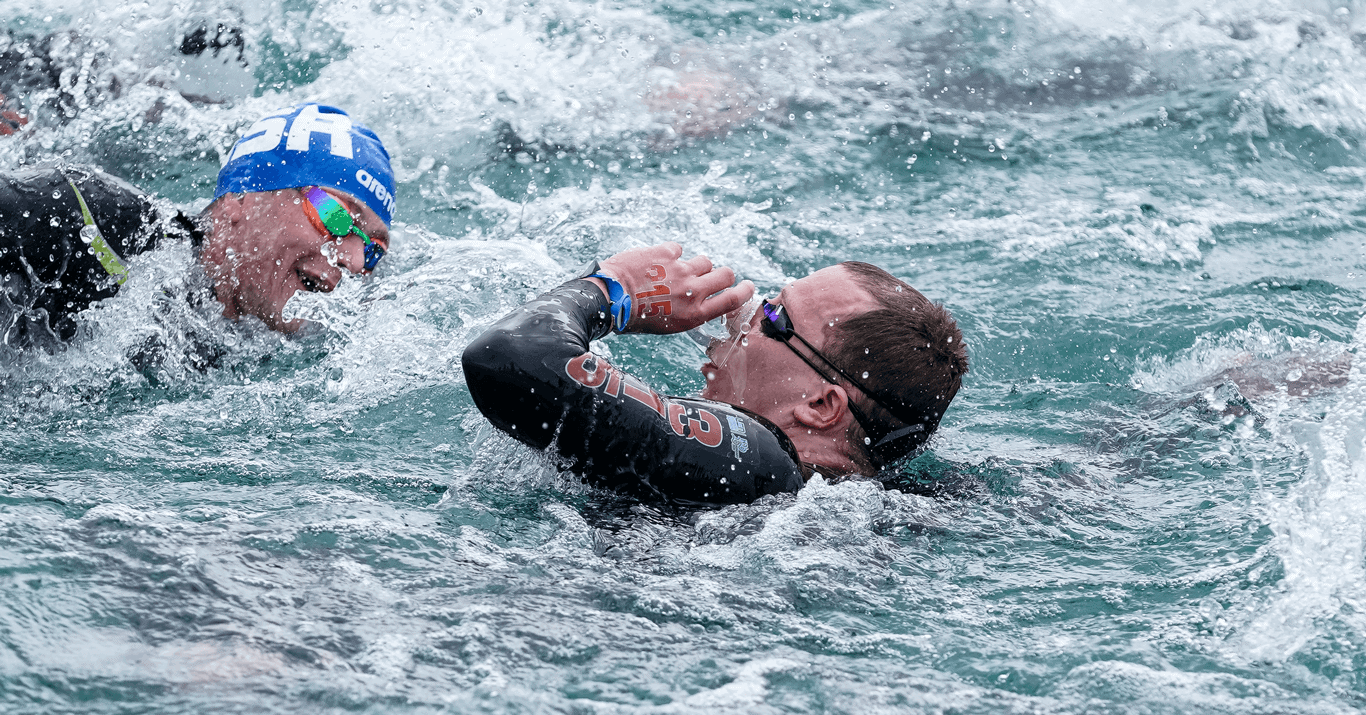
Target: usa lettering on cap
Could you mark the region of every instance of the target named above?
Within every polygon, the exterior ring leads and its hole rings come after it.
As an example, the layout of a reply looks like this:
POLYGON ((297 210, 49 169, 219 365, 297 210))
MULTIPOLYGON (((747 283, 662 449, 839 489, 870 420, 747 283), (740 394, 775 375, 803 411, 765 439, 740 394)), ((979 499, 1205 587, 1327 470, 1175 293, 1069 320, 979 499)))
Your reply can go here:
POLYGON ((289 128, 285 149, 289 151, 308 152, 312 134, 323 134, 329 137, 331 154, 348 159, 355 158, 351 135, 352 123, 349 117, 343 114, 321 114, 316 105, 306 105, 294 118, 291 125, 287 116, 276 115, 264 117, 253 124, 239 142, 229 158, 229 162, 249 154, 275 150, 285 136, 285 128, 289 128))

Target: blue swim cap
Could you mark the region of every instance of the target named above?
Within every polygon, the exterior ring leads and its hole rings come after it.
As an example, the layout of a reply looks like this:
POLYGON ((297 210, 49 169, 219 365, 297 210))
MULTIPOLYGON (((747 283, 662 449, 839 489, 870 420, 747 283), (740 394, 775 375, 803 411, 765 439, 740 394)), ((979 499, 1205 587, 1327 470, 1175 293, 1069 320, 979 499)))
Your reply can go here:
POLYGON ((228 193, 249 193, 316 185, 340 189, 368 205, 388 226, 391 222, 395 199, 395 184, 388 154, 378 137, 364 126, 354 123, 344 111, 334 107, 316 104, 303 104, 274 112, 256 121, 235 144, 227 162, 219 172, 214 201, 228 193))

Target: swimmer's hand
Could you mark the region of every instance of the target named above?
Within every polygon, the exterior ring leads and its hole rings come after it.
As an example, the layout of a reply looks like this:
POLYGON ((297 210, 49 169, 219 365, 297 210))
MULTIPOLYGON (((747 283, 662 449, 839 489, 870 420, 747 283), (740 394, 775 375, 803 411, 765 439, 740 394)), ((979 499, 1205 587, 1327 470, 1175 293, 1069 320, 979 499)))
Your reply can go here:
MULTIPOLYGON (((628 250, 600 262, 601 272, 617 280, 632 297, 632 312, 626 331, 638 333, 669 334, 687 331, 739 308, 754 295, 755 287, 747 280, 735 286, 735 272, 727 267, 715 267, 704 254, 683 261, 683 249, 678 243, 670 242, 646 248, 628 250)), ((600 279, 591 279, 607 295, 607 287, 600 279)))

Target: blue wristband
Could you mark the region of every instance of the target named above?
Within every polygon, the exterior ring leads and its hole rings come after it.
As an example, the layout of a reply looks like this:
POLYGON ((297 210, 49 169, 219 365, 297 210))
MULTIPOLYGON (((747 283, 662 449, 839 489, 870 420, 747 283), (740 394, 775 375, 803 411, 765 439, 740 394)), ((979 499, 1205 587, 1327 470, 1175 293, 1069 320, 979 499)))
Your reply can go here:
POLYGON ((631 316, 632 299, 618 281, 601 273, 592 273, 584 278, 598 278, 604 281, 608 289, 609 308, 612 318, 612 330, 617 333, 623 333, 631 316))

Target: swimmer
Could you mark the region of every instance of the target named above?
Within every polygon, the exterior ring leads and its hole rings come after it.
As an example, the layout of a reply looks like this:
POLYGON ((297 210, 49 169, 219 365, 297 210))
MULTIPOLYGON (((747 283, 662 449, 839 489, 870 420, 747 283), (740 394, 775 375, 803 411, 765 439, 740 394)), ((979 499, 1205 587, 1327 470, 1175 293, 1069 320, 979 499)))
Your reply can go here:
POLYGON ((725 136, 759 114, 765 105, 756 90, 732 74, 721 70, 699 69, 675 71, 661 67, 651 73, 654 81, 645 96, 645 102, 658 121, 666 125, 666 134, 653 140, 652 145, 657 152, 673 148, 679 140, 708 139, 725 136))
POLYGON ((766 494, 797 491, 812 474, 834 477, 871 474, 920 448, 935 431, 969 367, 963 338, 950 314, 908 285, 873 265, 851 261, 824 268, 787 285, 779 294, 762 303, 748 322, 737 320, 735 340, 712 340, 702 370, 707 384, 699 399, 663 396, 588 350, 590 341, 614 332, 667 334, 687 331, 728 313, 732 317, 756 295, 751 282, 734 285, 735 273, 700 256, 684 261, 680 245, 669 243, 619 253, 504 316, 464 350, 463 370, 475 404, 494 426, 538 450, 553 448, 569 469, 595 484, 642 497, 687 505, 749 502, 766 494))
POLYGON ((302 104, 261 117, 238 140, 219 174, 212 203, 199 215, 169 214, 133 186, 95 169, 70 165, 0 173, 0 342, 15 349, 71 341, 78 329, 73 317, 96 301, 111 298, 138 271, 129 258, 172 241, 187 241, 194 247, 205 293, 220 302, 222 315, 232 320, 254 316, 273 330, 288 333, 300 330, 305 321, 284 319, 282 310, 296 291, 330 292, 340 283, 343 269, 352 274, 369 274, 388 249, 395 185, 388 154, 378 137, 339 109, 316 104, 302 104))
MULTIPOLYGON (((0 28, 0 137, 15 134, 41 108, 46 119, 60 121, 71 119, 84 110, 124 94, 127 85, 143 83, 177 93, 183 100, 197 104, 217 104, 251 95, 256 83, 252 68, 246 62, 245 41, 234 12, 227 11, 222 21, 202 20, 191 24, 189 30, 162 44, 155 38, 146 38, 132 60, 116 61, 114 48, 107 40, 70 30, 54 32, 41 37, 0 28)), ((167 106, 161 98, 144 116, 144 121, 157 122, 167 106)))

